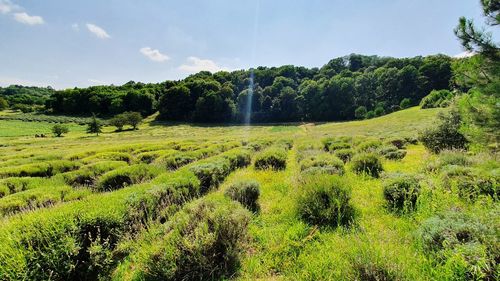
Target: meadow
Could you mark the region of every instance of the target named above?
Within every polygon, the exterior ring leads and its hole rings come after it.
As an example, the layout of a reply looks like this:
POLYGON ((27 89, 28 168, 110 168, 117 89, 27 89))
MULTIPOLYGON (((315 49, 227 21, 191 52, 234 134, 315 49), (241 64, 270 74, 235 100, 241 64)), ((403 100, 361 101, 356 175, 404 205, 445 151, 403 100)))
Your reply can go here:
POLYGON ((70 132, 60 139, 50 134, 53 123, 43 121, 0 120, 0 280, 371 280, 497 280, 500 276, 500 208, 498 202, 499 161, 494 154, 479 152, 446 151, 432 155, 418 140, 418 132, 436 122, 437 114, 448 109, 423 109, 414 107, 373 119, 334 123, 297 123, 269 125, 205 125, 157 122, 152 115, 135 130, 116 132, 106 125, 99 136, 86 134, 84 125, 68 123, 70 132), (34 134, 46 134, 46 138, 35 138, 34 134))

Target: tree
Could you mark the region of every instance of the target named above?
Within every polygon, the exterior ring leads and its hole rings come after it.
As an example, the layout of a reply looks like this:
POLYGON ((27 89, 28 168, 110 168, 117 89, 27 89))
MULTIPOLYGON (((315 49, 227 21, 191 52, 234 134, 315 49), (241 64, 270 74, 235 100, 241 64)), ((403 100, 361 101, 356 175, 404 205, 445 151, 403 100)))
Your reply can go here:
POLYGON ((94 133, 98 136, 102 131, 102 125, 98 119, 97 119, 95 114, 93 114, 90 122, 87 127, 87 133, 91 134, 94 133))
POLYGON ((447 114, 441 114, 437 117, 439 118, 438 123, 435 127, 429 128, 420 133, 419 139, 427 149, 435 153, 438 153, 443 150, 450 149, 463 149, 467 148, 468 142, 464 135, 459 131, 462 124, 462 120, 460 114, 456 108, 454 108, 447 114))
POLYGON ((117 129, 117 131, 122 131, 124 126, 127 124, 127 120, 123 114, 117 114, 119 115, 115 115, 109 122, 109 124, 116 127, 117 129))
POLYGON ((400 104, 400 108, 403 109, 409 108, 411 105, 411 100, 408 98, 404 98, 401 102, 400 104))
POLYGON ((8 104, 7 100, 6 100, 2 97, 0 97, 0 110, 2 110, 7 109, 9 105, 8 104))
POLYGON ((355 111, 355 117, 358 119, 365 119, 367 112, 367 111, 366 107, 362 106, 359 106, 355 111))
POLYGON ((138 125, 142 122, 143 118, 141 114, 138 112, 125 112, 123 114, 127 124, 131 125, 134 130, 136 130, 138 125))
POLYGON ((57 137, 61 137, 64 133, 65 134, 69 132, 69 128, 67 126, 59 124, 57 124, 53 126, 52 129, 53 134, 57 137))
POLYGON ((169 120, 180 121, 186 121, 190 116, 192 112, 193 106, 191 102, 191 96, 190 89, 183 85, 179 85, 167 89, 164 93, 160 98, 159 102, 159 106, 160 116, 165 119, 169 120))

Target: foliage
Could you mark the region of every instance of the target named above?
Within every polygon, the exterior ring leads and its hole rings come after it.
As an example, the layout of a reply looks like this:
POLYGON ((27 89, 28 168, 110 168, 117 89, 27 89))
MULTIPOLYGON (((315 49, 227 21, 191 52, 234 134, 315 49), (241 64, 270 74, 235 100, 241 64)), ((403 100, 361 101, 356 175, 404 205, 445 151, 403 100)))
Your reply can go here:
POLYGON ((307 158, 300 162, 300 167, 302 172, 307 174, 322 173, 343 175, 345 171, 344 167, 344 163, 338 158, 334 155, 325 153, 321 153, 307 158))
POLYGON ((69 132, 69 128, 67 126, 59 124, 57 124, 53 126, 52 129, 53 134, 57 137, 61 137, 64 133, 65 134, 69 132))
POLYGON ((337 227, 338 226, 349 226, 354 222, 355 216, 355 210, 350 201, 350 188, 346 181, 338 176, 332 176, 321 175, 304 179, 304 183, 300 189, 297 204, 299 217, 308 223, 313 225, 337 227))
POLYGON ((346 148, 348 149, 340 149, 335 151, 334 154, 336 156, 340 159, 345 163, 349 162, 352 158, 354 155, 354 150, 352 149, 346 148))
POLYGON ((280 170, 284 170, 286 167, 287 154, 285 150, 280 148, 272 147, 259 153, 256 157, 254 165, 256 169, 261 170, 267 169, 280 170))
POLYGON ((258 203, 258 199, 260 194, 259 186, 260 187, 259 183, 255 181, 250 181, 238 181, 230 185, 226 191, 225 190, 225 195, 234 200, 240 203, 244 206, 249 210, 253 212, 258 212, 260 208, 258 203))
POLYGON ((468 142, 464 135, 459 131, 462 124, 462 120, 458 110, 452 109, 448 114, 439 114, 438 124, 421 132, 419 138, 426 148, 435 153, 438 153, 443 150, 450 149, 463 149, 467 148, 468 142))
POLYGON ((383 185, 384 193, 384 197, 387 202, 387 206, 389 210, 397 212, 404 213, 413 211, 416 207, 418 197, 421 189, 418 178, 413 175, 405 174, 397 174, 390 177, 384 181, 383 185))
POLYGON ((9 104, 6 99, 0 96, 0 110, 3 110, 8 108, 9 106, 9 104))
POLYGON ((94 133, 97 135, 102 132, 102 125, 96 117, 94 113, 91 120, 88 124, 87 129, 87 133, 94 133))
POLYGON ((358 174, 366 174, 373 177, 378 178, 383 170, 382 164, 379 158, 376 154, 372 153, 362 153, 357 155, 353 158, 351 162, 353 171, 358 174))
POLYGON ((433 90, 432 92, 421 100, 420 105, 422 109, 430 108, 445 107, 449 106, 453 97, 454 97, 453 93, 448 90, 433 90))
POLYGON ((99 180, 97 184, 97 189, 100 191, 108 191, 118 189, 128 185, 140 183, 144 181, 149 180, 153 178, 159 174, 159 170, 156 167, 144 164, 139 164, 116 169, 112 171, 105 173, 99 180))

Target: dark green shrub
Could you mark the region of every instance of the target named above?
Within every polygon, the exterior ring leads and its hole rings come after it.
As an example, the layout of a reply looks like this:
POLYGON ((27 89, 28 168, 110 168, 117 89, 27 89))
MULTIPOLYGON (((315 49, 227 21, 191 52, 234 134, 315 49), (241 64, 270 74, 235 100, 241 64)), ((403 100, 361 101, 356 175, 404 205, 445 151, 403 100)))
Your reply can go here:
POLYGON ((198 160, 195 156, 190 155, 186 153, 178 152, 178 153, 164 157, 157 158, 157 162, 163 164, 169 170, 175 170, 179 168, 195 161, 198 160))
POLYGON ((338 176, 320 175, 306 178, 299 192, 297 205, 299 217, 309 224, 313 225, 337 227, 338 226, 348 226, 353 223, 355 216, 355 211, 350 202, 350 188, 346 181, 338 176))
POLYGON ((454 165, 447 165, 443 170, 440 177, 444 187, 451 189, 455 187, 461 197, 470 200, 474 200, 482 195, 489 196, 496 200, 500 199, 500 186, 499 188, 500 177, 492 172, 483 171, 479 169, 454 165))
POLYGON ((461 116, 457 110, 452 110, 447 114, 440 114, 438 124, 435 126, 427 129, 420 133, 419 139, 425 147, 434 153, 438 153, 443 150, 458 149, 466 149, 468 145, 468 142, 464 135, 459 131, 462 123, 461 116))
POLYGON ((404 98, 400 103, 400 108, 403 109, 409 108, 411 105, 411 100, 408 98, 404 98))
POLYGON ((391 145, 397 147, 399 149, 404 149, 407 142, 408 141, 402 138, 392 138, 386 141, 386 142, 391 145))
POLYGON ((143 270, 142 274, 146 280, 217 280, 229 278, 234 274, 239 264, 239 260, 247 237, 247 228, 250 217, 248 212, 235 203, 229 202, 217 202, 213 200, 201 200, 190 205, 174 216, 170 222, 166 225, 159 243, 153 248, 144 249, 146 258, 141 260, 144 264, 138 268, 143 270))
POLYGON ((397 212, 402 213, 413 211, 416 207, 417 200, 420 193, 420 187, 419 180, 415 176, 406 174, 397 174, 384 181, 383 185, 384 193, 384 197, 387 203, 387 206, 389 210, 397 212))
POLYGON ((250 165, 251 161, 251 155, 249 151, 244 149, 240 149, 236 150, 232 150, 227 152, 222 155, 222 157, 228 160, 229 160, 232 171, 238 168, 242 168, 247 166, 250 165))
POLYGON ((371 119, 376 117, 377 116, 374 111, 368 111, 365 116, 366 119, 371 119))
POLYGON ((354 155, 354 150, 350 149, 342 149, 334 151, 334 155, 336 156, 340 159, 345 163, 349 162, 352 158, 354 155))
POLYGON ((117 169, 106 173, 100 177, 96 188, 100 191, 108 191, 118 189, 128 185, 135 184, 150 180, 159 174, 161 172, 158 168, 151 165, 143 164, 138 164, 117 169))
POLYGON ((61 137, 64 133, 65 134, 69 132, 69 128, 67 126, 59 124, 57 124, 53 126, 52 129, 53 134, 57 137, 61 137))
POLYGON ((367 115, 367 111, 366 107, 362 106, 359 106, 355 111, 355 115, 356 119, 365 119, 366 113, 367 115))
POLYGON ((240 203, 244 206, 249 210, 253 212, 258 212, 259 208, 258 200, 260 193, 259 187, 259 183, 255 181, 250 181, 239 181, 234 183, 225 191, 225 195, 234 200, 240 203))
POLYGON ((330 174, 334 174, 343 175, 345 171, 343 162, 340 159, 333 155, 325 153, 322 153, 306 159, 300 162, 301 170, 303 172, 308 173, 321 172, 330 174))
POLYGON ((267 169, 280 170, 284 170, 286 167, 287 154, 286 150, 274 147, 271 147, 258 154, 254 164, 256 169, 261 170, 267 169))
POLYGON ((394 151, 386 153, 384 156, 386 159, 393 160, 399 160, 403 159, 406 155, 407 154, 406 150, 399 149, 399 150, 394 151))
POLYGON ((351 162, 353 171, 358 174, 367 174, 373 177, 378 177, 383 170, 382 164, 379 158, 376 154, 371 153, 365 154, 359 154, 354 157, 351 162))

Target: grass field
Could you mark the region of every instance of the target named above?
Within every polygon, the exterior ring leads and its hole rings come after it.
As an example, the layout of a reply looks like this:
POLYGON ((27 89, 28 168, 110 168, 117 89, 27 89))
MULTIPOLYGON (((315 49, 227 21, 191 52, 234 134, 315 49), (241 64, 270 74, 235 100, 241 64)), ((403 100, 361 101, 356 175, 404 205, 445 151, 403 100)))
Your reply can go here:
POLYGON ((201 126, 185 124, 159 124, 148 119, 135 131, 114 132, 109 126, 98 136, 85 134, 85 127, 75 124, 69 125, 70 133, 60 139, 50 136, 51 123, 0 120, 0 280, 142 280, 177 279, 181 276, 244 280, 498 280, 500 272, 494 258, 499 258, 500 208, 494 196, 464 197, 450 169, 476 168, 489 173, 497 180, 500 165, 496 156, 487 154, 468 155, 458 152, 434 156, 415 140, 419 131, 434 123, 439 109, 422 110, 415 107, 374 119, 341 123, 239 126, 201 126), (347 187, 354 215, 349 224, 335 226, 312 223, 300 215, 301 202, 306 176, 307 159, 330 159, 337 151, 324 152, 323 142, 327 137, 351 148, 354 158, 366 151, 376 153, 384 170, 379 178, 356 172, 355 160, 343 162, 335 157, 335 177, 347 187), (384 187, 393 175, 403 173, 415 177, 419 186, 419 194, 414 206, 402 212, 391 211, 384 196, 384 187), (243 181, 256 181, 259 187, 259 210, 253 213, 228 199, 227 190, 243 181), (471 227, 461 220, 439 232, 437 226, 424 228, 451 210, 475 219, 471 227), (469 235, 451 246, 429 250, 428 234, 438 240, 443 232, 451 236, 459 223, 459 232, 469 235), (257 169, 264 152, 279 154, 284 158, 279 169, 257 169), (383 152, 395 139, 405 144, 399 150, 392 145, 387 151, 400 153, 402 157, 392 158, 383 152), (229 265, 235 259, 236 263, 230 272, 220 269, 221 264, 229 265), (235 255, 216 256, 221 247, 235 255), (48 138, 34 138, 39 133, 48 134, 48 138), (192 275, 209 271, 210 275, 192 275))

